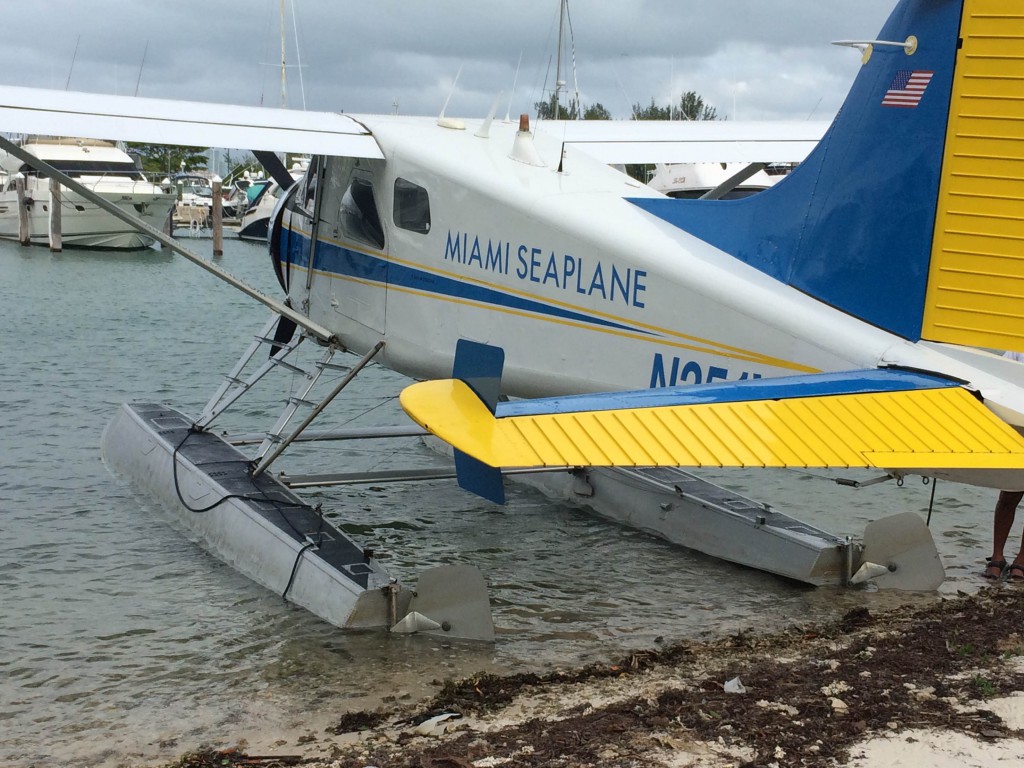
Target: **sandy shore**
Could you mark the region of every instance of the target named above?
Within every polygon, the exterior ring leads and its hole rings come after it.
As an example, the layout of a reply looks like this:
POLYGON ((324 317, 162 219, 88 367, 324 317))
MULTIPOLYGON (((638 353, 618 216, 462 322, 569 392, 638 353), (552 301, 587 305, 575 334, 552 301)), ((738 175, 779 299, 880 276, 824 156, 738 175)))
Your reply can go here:
POLYGON ((236 751, 201 750, 177 760, 172 766, 307 765, 322 768, 457 768, 499 766, 669 766, 871 766, 989 766, 1024 761, 1024 588, 1003 586, 943 601, 924 609, 872 615, 860 608, 832 624, 797 626, 775 634, 743 633, 714 642, 686 643, 636 654, 618 662, 542 675, 481 676, 447 684, 433 699, 368 712, 320 713, 291 732, 240 740, 236 751))

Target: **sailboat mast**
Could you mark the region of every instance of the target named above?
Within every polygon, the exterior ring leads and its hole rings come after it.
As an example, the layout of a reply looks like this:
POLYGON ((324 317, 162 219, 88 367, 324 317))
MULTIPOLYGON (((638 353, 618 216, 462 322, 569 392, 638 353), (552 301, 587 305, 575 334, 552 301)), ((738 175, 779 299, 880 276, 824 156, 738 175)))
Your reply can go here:
POLYGON ((564 24, 567 0, 560 0, 560 10, 556 66, 555 101, 555 110, 554 119, 560 119, 560 94, 562 89, 565 84, 562 74, 562 51, 564 43, 564 24))
POLYGON ((286 108, 286 65, 285 20, 285 0, 280 0, 280 15, 281 57, 281 107, 286 108))

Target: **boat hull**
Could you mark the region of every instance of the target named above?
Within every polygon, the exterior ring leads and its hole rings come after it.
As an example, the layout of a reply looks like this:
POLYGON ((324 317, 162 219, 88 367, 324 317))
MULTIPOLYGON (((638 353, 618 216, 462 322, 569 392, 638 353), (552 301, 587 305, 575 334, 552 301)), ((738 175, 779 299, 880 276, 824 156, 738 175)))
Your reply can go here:
POLYGON ((251 218, 243 216, 242 225, 238 233, 239 238, 245 240, 262 242, 266 243, 269 226, 269 217, 251 218))
MULTIPOLYGON (((156 241, 151 236, 138 230, 69 190, 62 189, 61 247, 103 250, 138 250, 150 247, 156 241)), ((130 183, 123 187, 119 186, 106 190, 101 186, 94 191, 156 229, 162 229, 174 202, 174 194, 159 194, 149 191, 151 185, 130 183)), ((29 210, 29 239, 32 244, 49 245, 50 217, 50 192, 40 180, 32 178, 26 192, 29 210)), ((20 241, 17 199, 15 191, 0 192, 0 238, 20 241)))

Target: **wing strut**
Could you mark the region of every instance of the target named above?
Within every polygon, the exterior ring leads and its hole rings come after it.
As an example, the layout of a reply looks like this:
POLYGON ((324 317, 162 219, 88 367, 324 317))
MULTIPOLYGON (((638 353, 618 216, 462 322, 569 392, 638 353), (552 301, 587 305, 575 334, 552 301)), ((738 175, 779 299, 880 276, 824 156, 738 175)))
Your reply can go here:
POLYGON ((50 178, 56 178, 60 184, 70 189, 122 221, 148 234, 167 248, 189 260, 279 314, 291 320, 322 341, 329 343, 334 340, 334 334, 322 325, 316 323, 279 300, 270 297, 216 265, 183 247, 172 238, 103 198, 60 171, 0 135, 0 147, 50 178))
POLYGON ((285 165, 275 153, 263 150, 251 150, 252 153, 271 176, 283 190, 287 190, 295 183, 295 179, 291 175, 285 165))

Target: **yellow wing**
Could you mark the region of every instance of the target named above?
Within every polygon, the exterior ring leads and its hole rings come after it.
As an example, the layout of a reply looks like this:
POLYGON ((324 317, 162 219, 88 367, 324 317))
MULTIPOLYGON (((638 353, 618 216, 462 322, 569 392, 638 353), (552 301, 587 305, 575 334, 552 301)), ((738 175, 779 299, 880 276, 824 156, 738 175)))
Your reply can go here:
MULTIPOLYGON (((864 467, 932 474, 926 470, 1024 470, 1024 440, 971 393, 952 382, 934 379, 935 387, 916 385, 894 391, 840 391, 828 386, 825 394, 800 395, 801 387, 773 390, 757 399, 744 399, 743 384, 731 385, 728 401, 695 402, 702 399, 717 400, 716 394, 698 398, 690 394, 709 387, 680 389, 681 404, 672 404, 669 394, 631 393, 656 404, 633 407, 615 407, 631 400, 622 393, 528 402, 539 405, 506 409, 511 415, 492 414, 469 386, 459 380, 428 381, 410 386, 401 395, 402 406, 416 422, 457 449, 492 467, 614 466, 757 467, 864 467)), ((789 382, 810 382, 822 377, 795 377, 789 382)), ((749 381, 752 396, 765 385, 749 381)))

